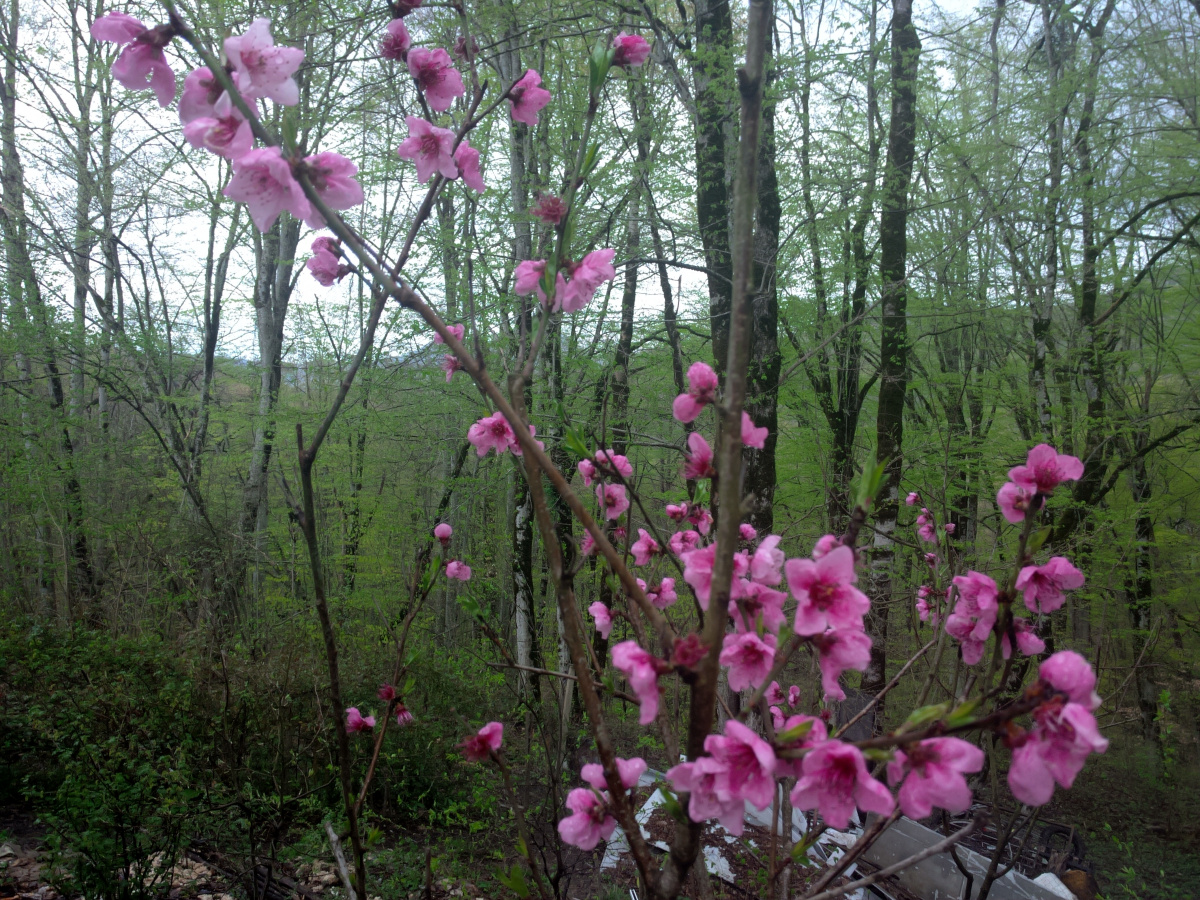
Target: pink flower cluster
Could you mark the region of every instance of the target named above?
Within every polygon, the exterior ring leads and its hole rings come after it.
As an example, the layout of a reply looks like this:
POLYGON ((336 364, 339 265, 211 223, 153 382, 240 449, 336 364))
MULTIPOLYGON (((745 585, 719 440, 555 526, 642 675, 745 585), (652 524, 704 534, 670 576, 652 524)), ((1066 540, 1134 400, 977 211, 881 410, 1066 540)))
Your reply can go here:
MULTIPOLYGON (((559 833, 564 842, 586 851, 594 849, 601 840, 609 840, 616 826, 616 821, 610 811, 611 799, 607 782, 601 765, 593 763, 582 766, 581 776, 591 788, 575 788, 570 791, 565 804, 572 814, 559 821, 558 827, 559 833)), ((615 762, 623 792, 633 788, 648 767, 642 758, 625 759, 617 758, 615 762)))
POLYGON ((1059 453, 1049 444, 1039 444, 1028 452, 1026 465, 1011 468, 1008 474, 1010 480, 997 493, 997 503, 1006 519, 1015 525, 1023 522, 1029 512, 1036 512, 1042 505, 1044 497, 1052 493, 1057 485, 1065 481, 1074 481, 1082 477, 1084 470, 1083 463, 1076 457, 1059 453))
MULTIPOLYGON (((589 252, 577 263, 566 261, 556 270, 554 295, 550 310, 571 313, 582 310, 593 298, 601 285, 615 278, 615 268, 611 264, 616 252, 612 247, 589 252)), ((535 293, 544 305, 549 301, 543 285, 548 265, 547 260, 527 260, 519 263, 515 271, 515 293, 521 296, 535 293)))
POLYGON ((1085 659, 1073 651, 1059 651, 1044 661, 1039 668, 1039 681, 1028 692, 1045 700, 1032 711, 1033 727, 1028 731, 1015 730, 1006 739, 1014 751, 1008 777, 1010 789, 1018 800, 1032 806, 1044 805, 1052 796, 1055 784, 1070 788, 1089 754, 1105 752, 1109 742, 1100 735, 1093 712, 1101 702, 1095 691, 1096 682, 1095 673, 1085 659))
MULTIPOLYGON (((492 415, 480 419, 468 429, 468 441, 476 448, 477 456, 482 457, 492 450, 498 455, 508 451, 519 457, 524 455, 515 433, 501 412, 497 412, 492 415)), ((536 435, 536 427, 531 425, 529 429, 531 435, 536 435)), ((538 446, 544 446, 541 441, 537 441, 538 446)))
POLYGON ((485 725, 475 734, 469 736, 460 743, 459 747, 464 757, 469 761, 480 761, 488 758, 499 751, 502 743, 504 724, 494 721, 485 725))

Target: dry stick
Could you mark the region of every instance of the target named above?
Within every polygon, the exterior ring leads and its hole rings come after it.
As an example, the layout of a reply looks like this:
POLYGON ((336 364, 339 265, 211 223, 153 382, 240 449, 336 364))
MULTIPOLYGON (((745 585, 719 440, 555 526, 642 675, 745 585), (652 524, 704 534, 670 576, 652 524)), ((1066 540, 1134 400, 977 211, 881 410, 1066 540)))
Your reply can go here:
POLYGON ((900 680, 917 661, 932 647, 937 643, 938 638, 934 638, 925 644, 895 675, 882 690, 851 719, 834 734, 833 738, 838 738, 868 713, 898 684, 900 680))
POLYGON ((330 822, 326 820, 323 824, 333 852, 337 868, 348 900, 356 900, 356 893, 353 886, 344 854, 338 837, 330 822))
POLYGON ((920 852, 878 871, 867 877, 804 899, 807 900, 833 900, 853 891, 871 886, 877 882, 925 860, 946 850, 967 837, 977 829, 984 818, 983 814, 979 814, 974 819, 961 829, 942 841, 920 852))
POLYGON ((831 882, 845 872, 853 862, 875 843, 885 830, 897 821, 901 812, 897 809, 887 817, 880 817, 863 833, 851 848, 842 855, 841 859, 831 865, 826 873, 811 887, 810 891, 818 893, 828 886, 831 882))

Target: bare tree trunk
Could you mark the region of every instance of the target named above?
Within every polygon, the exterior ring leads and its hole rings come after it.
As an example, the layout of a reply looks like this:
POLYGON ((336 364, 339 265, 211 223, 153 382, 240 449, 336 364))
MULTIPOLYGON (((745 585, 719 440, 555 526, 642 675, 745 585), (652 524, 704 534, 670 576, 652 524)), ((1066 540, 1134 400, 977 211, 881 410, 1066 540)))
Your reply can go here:
POLYGON ((735 93, 730 4, 725 0, 698 0, 695 4, 696 52, 694 56, 693 76, 697 118, 695 129, 696 149, 697 216, 705 257, 709 293, 711 336, 717 372, 723 380, 727 362, 732 286, 732 261, 730 251, 730 201, 735 93))
MULTIPOLYGON (((908 348, 906 275, 908 199, 915 149, 916 84, 921 46, 912 18, 911 0, 894 0, 891 28, 891 63, 892 107, 881 205, 880 258, 882 323, 880 343, 880 381, 876 429, 876 450, 879 461, 886 461, 886 486, 876 500, 875 532, 870 565, 871 610, 866 624, 873 641, 870 663, 862 678, 862 689, 869 694, 881 691, 887 680, 888 611, 891 599, 894 558, 893 534, 898 520, 900 475, 902 471, 903 417, 907 387, 908 348)), ((884 721, 879 709, 877 721, 884 721)))
POLYGON ((781 207, 776 169, 775 102, 771 95, 776 76, 771 49, 772 42, 768 40, 761 130, 757 166, 758 207, 752 278, 752 330, 747 387, 746 410, 756 425, 769 430, 762 450, 746 449, 744 492, 751 504, 750 523, 762 534, 773 531, 776 481, 776 449, 778 438, 778 393, 781 365, 778 337, 779 313, 776 262, 778 254, 781 207))

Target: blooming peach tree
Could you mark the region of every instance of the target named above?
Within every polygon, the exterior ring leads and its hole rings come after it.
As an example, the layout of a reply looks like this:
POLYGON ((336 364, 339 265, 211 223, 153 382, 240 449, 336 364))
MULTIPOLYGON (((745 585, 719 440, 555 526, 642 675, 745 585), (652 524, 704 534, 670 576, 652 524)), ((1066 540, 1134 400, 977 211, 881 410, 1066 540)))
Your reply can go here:
MULTIPOLYGON (((389 260, 339 214, 364 202, 354 163, 335 152, 304 153, 269 134, 260 121, 266 104, 295 105, 303 51, 274 43, 268 19, 258 18, 214 53, 165 0, 167 23, 151 27, 120 11, 110 12, 92 24, 93 37, 121 45, 113 76, 131 90, 151 89, 163 107, 175 101, 175 80, 163 48, 181 38, 201 63, 185 76, 177 110, 186 142, 232 161, 226 196, 245 204, 255 227, 265 231, 285 212, 318 230, 306 268, 323 287, 352 275, 366 280, 374 300, 362 347, 328 416, 310 444, 297 432, 305 502, 299 509, 309 546, 332 676, 342 780, 361 896, 365 894, 365 869, 356 823, 387 724, 413 721, 398 689, 402 664, 378 693, 386 709, 378 732, 374 715, 340 704, 335 645, 324 602, 311 502, 311 464, 372 341, 384 303, 392 302, 420 317, 447 351, 442 365, 448 382, 460 371, 473 380, 492 408, 465 435, 479 456, 512 454, 523 461, 571 659, 600 761, 584 765, 557 829, 564 843, 589 851, 621 825, 649 896, 677 897, 698 856, 701 834, 714 821, 741 835, 747 805, 764 811, 785 796, 793 808, 809 812, 808 836, 769 873, 772 884, 824 828, 846 829, 858 809, 885 818, 927 818, 935 808, 962 813, 973 799, 967 778, 985 765, 977 736, 990 732, 1012 751, 1007 784, 1021 803, 1043 805, 1057 786, 1070 787, 1089 755, 1107 747, 1096 725, 1096 677, 1084 658, 1065 650, 1041 659, 1036 678, 1019 692, 1007 691, 1015 655, 1045 656, 1037 620, 1058 608, 1084 576, 1063 556, 1036 562, 1045 533, 1035 530, 1048 496, 1084 471, 1080 460, 1037 445, 998 492, 997 505, 1019 532, 1017 559, 1008 573, 950 572, 938 549, 953 527, 922 506, 915 526, 932 582, 917 590, 918 617, 938 633, 920 653, 936 646, 934 668, 953 640, 964 665, 980 667, 966 697, 927 707, 928 682, 915 711, 897 729, 855 742, 830 729, 821 705, 844 698, 843 673, 867 668, 872 642, 863 625, 872 603, 857 583, 862 554, 856 544, 883 470, 869 472, 847 533, 822 537, 808 552, 789 550, 780 534, 761 535, 741 517, 740 474, 744 452, 762 448, 767 435, 742 409, 746 389, 748 296, 755 189, 755 163, 768 5, 750 2, 733 230, 734 281, 728 369, 723 380, 702 360, 693 363, 669 413, 687 428, 679 502, 649 511, 631 488, 635 468, 627 457, 568 432, 583 493, 551 461, 523 405, 551 319, 584 311, 615 273, 613 248, 578 248, 573 227, 579 194, 596 164, 598 147, 590 138, 605 82, 614 69, 636 70, 652 53, 645 38, 624 32, 602 38, 586 56, 589 101, 575 157, 558 194, 544 191, 531 213, 551 231, 544 258, 516 261, 513 292, 536 306, 536 329, 524 334, 505 391, 490 378, 475 322, 449 323, 403 276, 413 239, 446 184, 459 180, 476 193, 486 190, 480 154, 467 137, 486 116, 506 112, 516 122, 535 125, 553 100, 537 71, 529 70, 491 99, 473 69, 478 46, 465 14, 454 56, 445 48, 415 46, 405 20, 421 0, 394 1, 378 54, 407 65, 426 115, 407 115, 408 137, 394 149, 427 188, 403 249, 389 260), (621 589, 589 607, 591 627, 606 639, 621 620, 633 635, 611 647, 611 667, 629 683, 642 726, 656 726, 672 762, 663 784, 677 822, 666 860, 654 858, 635 821, 631 792, 648 769, 643 759, 619 757, 601 699, 614 685, 588 647, 587 627, 573 588, 577 557, 597 556, 621 589), (799 687, 784 692, 778 680, 801 647, 813 655, 821 671, 823 698, 803 711, 799 687), (348 736, 376 732, 375 752, 356 799, 350 789, 348 736), (585 532, 578 545, 557 531, 548 512, 543 477, 569 507, 585 532), (670 679, 680 680, 689 698, 686 734, 680 735, 659 701, 670 679), (746 701, 714 730, 721 674, 746 701), (472 67, 466 83, 454 57, 472 67)), ((502 752, 503 725, 492 721, 462 741, 465 759, 495 762, 508 786, 535 888, 546 898, 551 889, 534 853, 502 752)), ((467 561, 450 558, 453 530, 443 521, 431 531, 443 554, 412 584, 411 598, 422 600, 438 576, 465 582, 472 577, 467 561)), ((860 853, 882 828, 871 828, 850 854, 860 853)))

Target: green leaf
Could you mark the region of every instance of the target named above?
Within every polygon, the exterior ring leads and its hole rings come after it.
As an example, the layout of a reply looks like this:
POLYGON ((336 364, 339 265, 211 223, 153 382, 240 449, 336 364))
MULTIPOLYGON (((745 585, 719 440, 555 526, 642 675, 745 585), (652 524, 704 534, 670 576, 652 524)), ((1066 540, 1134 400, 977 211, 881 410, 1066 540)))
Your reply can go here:
POLYGON ((809 720, 801 723, 789 729, 777 733, 776 738, 778 743, 784 744, 791 743, 804 739, 812 730, 815 720, 809 720))
POLYGON ((863 751, 864 756, 872 761, 885 762, 890 761, 893 755, 893 751, 887 749, 875 748, 869 748, 863 751))
POLYGON ((601 36, 597 41, 589 58, 589 95, 596 96, 611 68, 613 56, 608 44, 607 36, 601 36))
POLYGON ((966 702, 954 709, 946 719, 947 726, 952 728, 961 726, 966 724, 972 720, 974 713, 982 701, 978 698, 966 702))
POLYGON ((473 617, 478 618, 483 618, 483 610, 476 599, 468 593, 460 593, 457 598, 457 602, 463 610, 473 617))
MULTIPOLYGON (((568 426, 565 430, 565 439, 566 445, 569 451, 582 459, 591 458, 592 452, 588 443, 583 433, 578 429, 572 426, 568 426)), ((567 418, 564 415, 563 420, 567 418)))
POLYGON ((1037 552, 1043 546, 1050 535, 1052 530, 1050 526, 1046 526, 1033 533, 1030 537, 1027 544, 1026 552, 1031 555, 1037 552))
POLYGON ((888 460, 884 460, 876 464, 872 458, 872 463, 863 468, 856 505, 864 509, 869 508, 878 494, 883 483, 888 460))
POLYGON ((688 820, 680 803, 676 794, 664 783, 659 782, 656 786, 663 797, 663 805, 669 815, 677 821, 684 824, 688 824, 688 820))
POLYGON ((598 157, 600 146, 599 142, 594 142, 589 148, 584 160, 580 174, 580 178, 587 178, 595 168, 598 162, 598 157))
POLYGON ((900 729, 901 732, 915 730, 921 726, 941 718, 951 711, 952 705, 949 701, 937 704, 924 706, 914 710, 908 717, 900 729))
POLYGON ((519 897, 526 898, 532 895, 526 881, 524 873, 519 866, 514 864, 511 870, 507 870, 502 869, 497 872, 497 879, 519 897))

